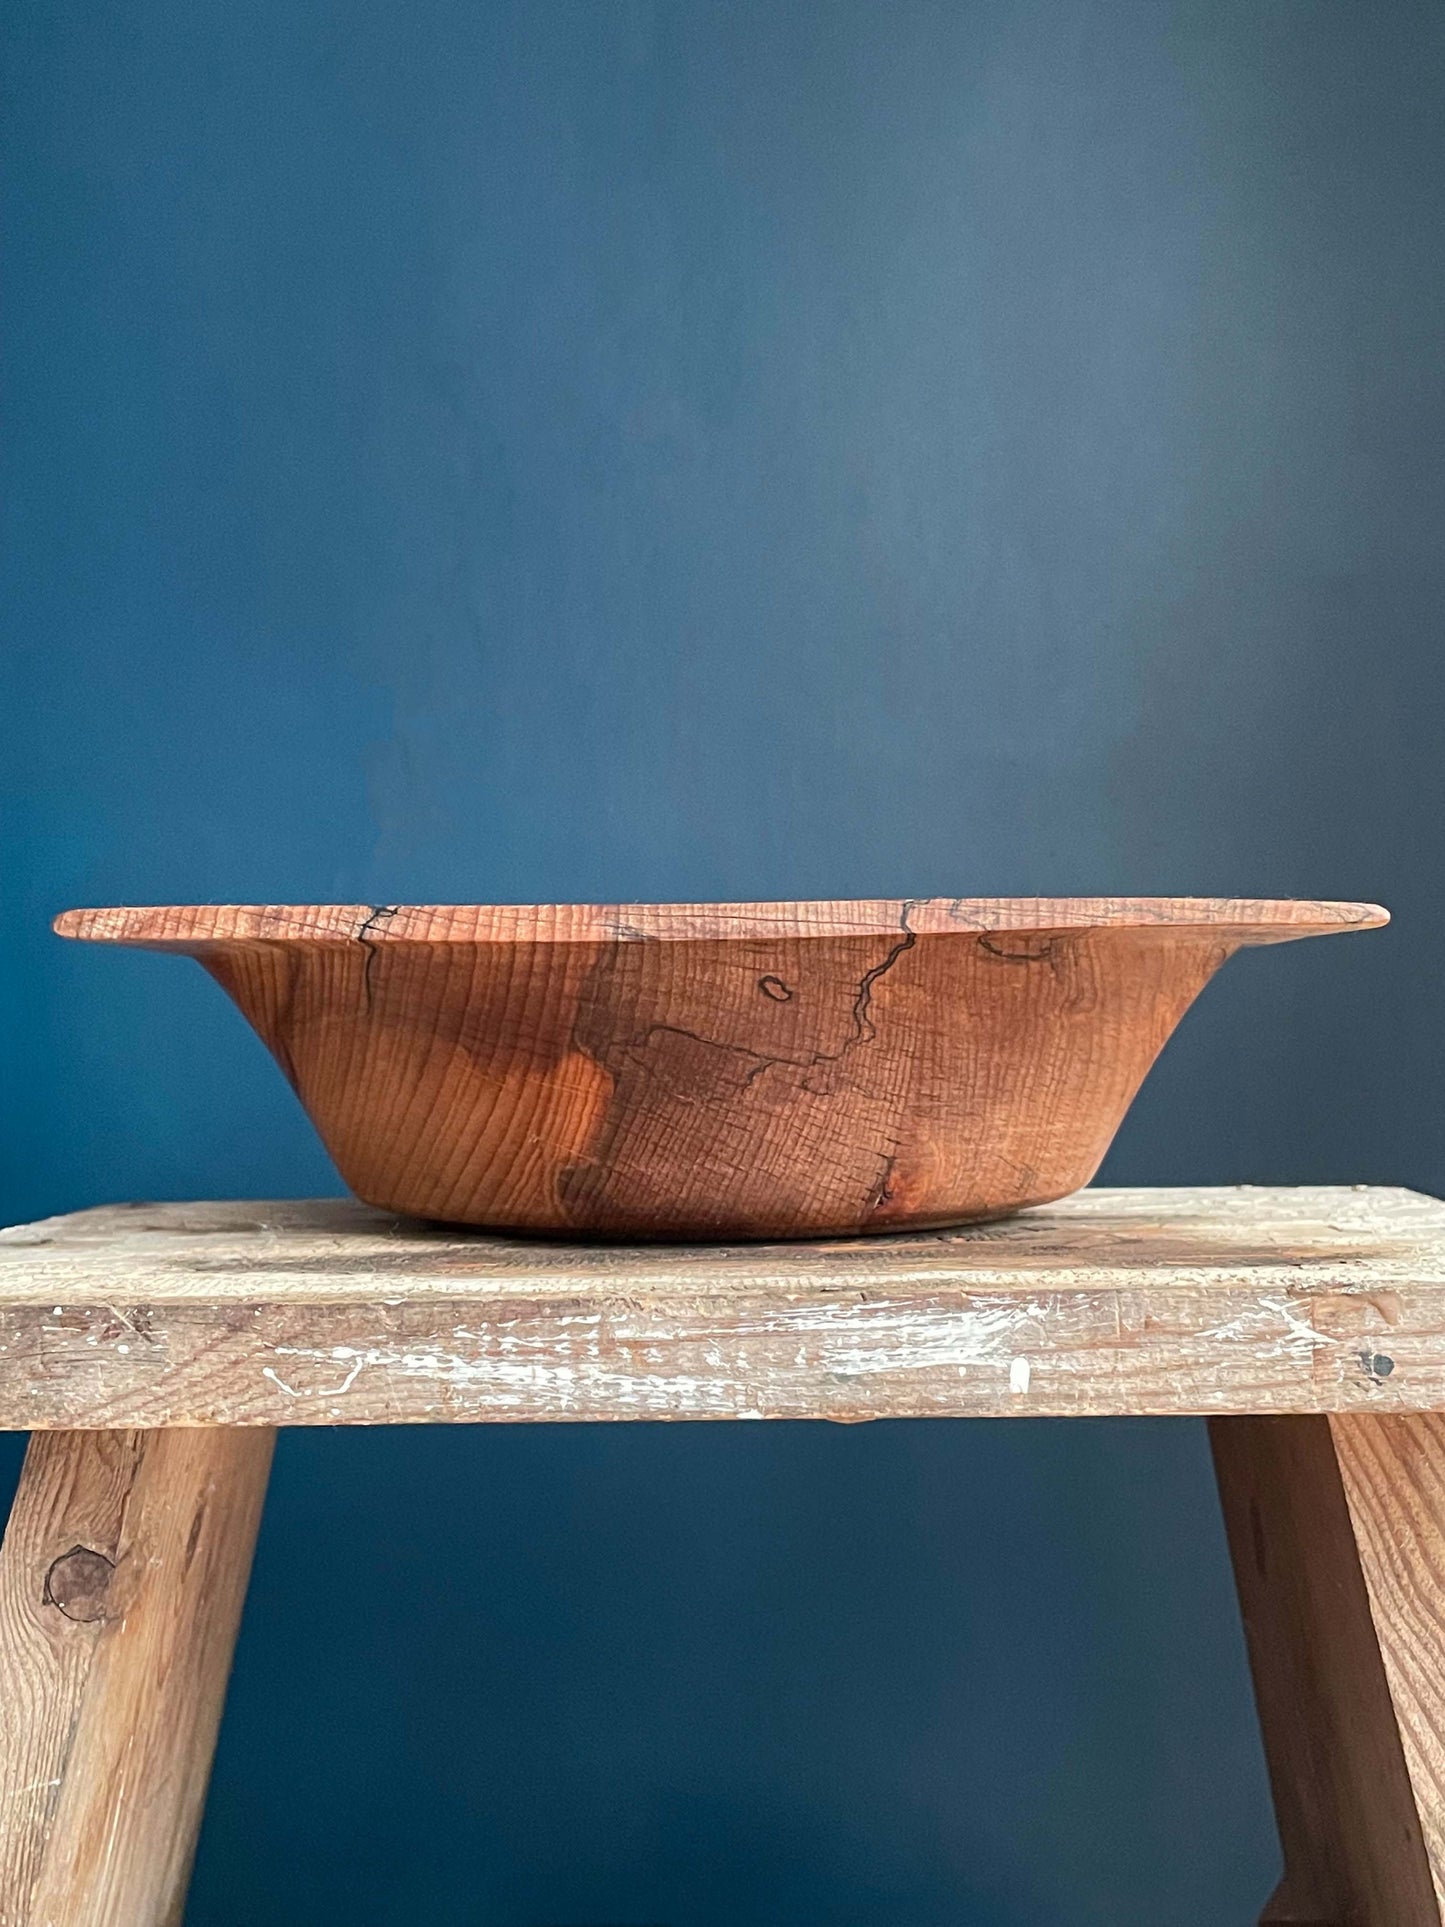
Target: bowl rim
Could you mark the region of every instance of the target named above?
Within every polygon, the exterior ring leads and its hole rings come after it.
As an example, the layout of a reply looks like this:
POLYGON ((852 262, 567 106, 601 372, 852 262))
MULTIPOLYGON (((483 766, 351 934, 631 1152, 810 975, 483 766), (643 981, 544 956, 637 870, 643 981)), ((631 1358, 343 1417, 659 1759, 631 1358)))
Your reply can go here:
POLYGON ((462 905, 357 904, 124 906, 69 910, 54 918, 53 931, 64 938, 191 952, 238 944, 389 944, 591 943, 886 937, 907 944, 922 936, 1130 931, 1138 935, 1188 935, 1233 945, 1269 943, 1387 924, 1390 913, 1373 903, 1284 898, 1096 897, 931 897, 694 903, 462 905))

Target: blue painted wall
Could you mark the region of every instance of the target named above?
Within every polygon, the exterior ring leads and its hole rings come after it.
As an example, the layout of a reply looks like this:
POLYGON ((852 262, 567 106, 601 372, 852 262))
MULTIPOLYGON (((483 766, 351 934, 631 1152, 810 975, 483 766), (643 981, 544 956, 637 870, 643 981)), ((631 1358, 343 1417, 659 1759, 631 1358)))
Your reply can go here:
MULTIPOLYGON (((69 903, 192 900, 504 900, 1140 890, 1377 896, 1398 912, 1390 934, 1241 959, 1206 996, 1144 1091, 1107 1167, 1116 1181, 1388 1180, 1445 1190, 1439 993, 1444 469, 1438 7, 1239 0, 489 0, 15 2, 4 19, 3 972, 3 1218, 22 1219, 110 1198, 328 1192, 337 1182, 281 1081, 233 1011, 189 965, 59 946, 45 923, 69 903)), ((283 1438, 188 1921, 560 1927, 955 1927, 1166 1927, 1253 1920, 1277 1858, 1202 1432, 1188 1424, 549 1428, 283 1438)))

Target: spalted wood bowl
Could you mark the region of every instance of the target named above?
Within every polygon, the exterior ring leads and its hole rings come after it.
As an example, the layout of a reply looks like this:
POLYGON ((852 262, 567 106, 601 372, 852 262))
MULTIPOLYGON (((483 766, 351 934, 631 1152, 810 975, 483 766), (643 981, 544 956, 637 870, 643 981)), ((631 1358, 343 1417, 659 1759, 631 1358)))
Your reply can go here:
POLYGON ((180 951, 196 958, 240 1006, 289 1078, 350 1189, 375 1206, 434 1219, 571 1236, 696 1239, 844 1235, 990 1218, 1068 1194, 1091 1179, 1150 1064, 1203 984, 1237 948, 1383 924, 1387 913, 1371 905, 1291 900, 1111 899, 968 899, 665 906, 437 907, 176 907, 69 911, 54 926, 64 936, 180 951))

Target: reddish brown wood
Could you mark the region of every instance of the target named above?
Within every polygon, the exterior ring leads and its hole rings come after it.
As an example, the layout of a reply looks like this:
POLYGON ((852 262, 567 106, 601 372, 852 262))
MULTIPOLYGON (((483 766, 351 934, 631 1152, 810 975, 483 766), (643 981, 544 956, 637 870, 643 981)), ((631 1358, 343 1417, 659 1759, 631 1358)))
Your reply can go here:
POLYGON ((1066 1195, 1090 1180, 1151 1062, 1204 983, 1236 948, 1383 923, 1374 905, 1259 900, 1111 899, 958 899, 718 906, 434 907, 179 907, 68 912, 55 925, 62 935, 181 951, 196 957, 249 1017, 297 1091, 347 1183, 364 1200, 395 1211, 498 1228, 637 1238, 789 1237, 940 1225, 990 1217, 1066 1195))

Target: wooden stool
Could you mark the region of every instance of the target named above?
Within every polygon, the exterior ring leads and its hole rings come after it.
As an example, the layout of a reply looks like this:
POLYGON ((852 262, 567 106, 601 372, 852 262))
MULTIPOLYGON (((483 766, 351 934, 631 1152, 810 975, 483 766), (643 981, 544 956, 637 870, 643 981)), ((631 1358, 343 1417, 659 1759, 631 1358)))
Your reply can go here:
POLYGON ((1208 1415, 1287 1866, 1264 1922, 1410 1927, 1445 1920, 1445 1203, 1404 1191, 1365 1189, 1091 1191, 1009 1221, 954 1232, 794 1246, 605 1248, 518 1243, 403 1222, 345 1201, 106 1207, 0 1233, 0 1427, 34 1432, 0 1557, 0 1927, 171 1927, 179 1920, 277 1426, 565 1419, 1208 1415))

